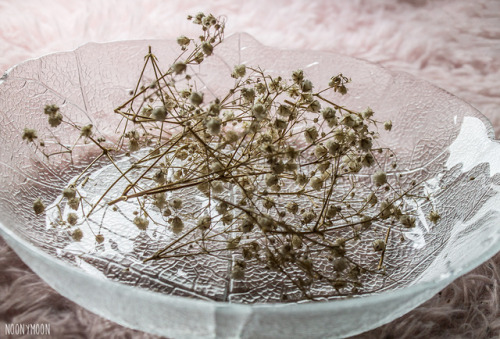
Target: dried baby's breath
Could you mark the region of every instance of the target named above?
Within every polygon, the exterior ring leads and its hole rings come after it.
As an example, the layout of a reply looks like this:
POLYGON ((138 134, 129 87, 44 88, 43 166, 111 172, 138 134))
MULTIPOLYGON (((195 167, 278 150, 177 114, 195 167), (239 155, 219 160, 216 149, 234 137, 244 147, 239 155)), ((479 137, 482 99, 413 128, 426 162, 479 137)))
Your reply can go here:
MULTIPOLYGON (((62 189, 60 205, 66 203, 74 212, 67 213, 66 220, 70 225, 82 224, 99 208, 113 206, 107 213, 120 213, 121 202, 135 200, 138 207, 131 221, 139 231, 147 231, 151 224, 162 227, 173 239, 144 260, 166 260, 184 256, 213 255, 232 259, 230 278, 244 282, 249 267, 272 271, 283 276, 301 291, 303 298, 314 299, 314 285, 328 285, 330 295, 349 295, 363 292, 362 281, 383 273, 385 252, 392 250, 391 234, 416 226, 415 210, 408 205, 407 198, 414 198, 420 186, 416 184, 405 187, 401 178, 390 173, 385 164, 396 163, 393 152, 378 145, 377 113, 368 107, 360 112, 338 105, 332 100, 348 93, 349 78, 341 74, 332 75, 327 84, 313 83, 304 70, 292 70, 286 75, 269 74, 256 65, 234 64, 230 74, 235 84, 223 95, 212 97, 192 76, 190 69, 212 56, 223 39, 224 20, 201 13, 189 18, 202 29, 202 35, 195 39, 183 36, 176 39, 182 53, 166 70, 162 70, 150 47, 143 68, 153 67, 155 79, 146 81, 141 75, 126 101, 114 110, 124 120, 114 127, 122 133, 115 143, 107 142, 91 124, 81 126, 64 118, 62 110, 56 105, 47 105, 43 111, 49 116, 49 125, 56 129, 63 121, 80 132, 78 137, 95 144, 100 153, 94 161, 106 158, 128 184, 122 193, 111 193, 116 182, 107 187, 103 195, 91 203, 79 192, 89 165, 69 187, 62 189), (119 168, 114 159, 123 154, 132 160, 130 168, 119 168), (378 265, 361 264, 357 250, 374 257, 378 265), (155 220, 148 212, 161 211, 162 221, 155 220), (193 194, 205 199, 206 203, 197 206, 193 194), (146 151, 147 156, 139 161, 133 154, 146 151), (133 178, 128 173, 133 171, 140 173, 133 178), (76 211, 84 211, 80 221, 76 211), (185 200, 187 190, 192 196, 185 200)), ((23 139, 35 142, 36 131, 25 129, 23 139)), ((33 207, 36 214, 42 213, 45 207, 39 198, 33 207)), ((80 241, 85 234, 79 228, 72 233, 73 240, 80 241)), ((429 221, 438 222, 441 216, 434 210, 429 213, 429 221)), ((73 148, 61 144, 62 153, 72 154, 73 148)), ((94 237, 97 244, 105 241, 104 237, 100 233, 94 237)), ((387 132, 393 128, 391 121, 382 124, 387 132)))

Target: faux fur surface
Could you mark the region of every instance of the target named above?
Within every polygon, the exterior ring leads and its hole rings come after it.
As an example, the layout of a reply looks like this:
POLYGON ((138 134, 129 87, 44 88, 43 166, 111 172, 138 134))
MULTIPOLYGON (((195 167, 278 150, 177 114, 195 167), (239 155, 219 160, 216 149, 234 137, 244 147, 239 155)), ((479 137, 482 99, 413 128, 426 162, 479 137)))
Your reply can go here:
MULTIPOLYGON (((339 0, 297 1, 244 1, 222 0, 208 2, 196 0, 147 0, 143 1, 121 0, 64 1, 60 0, 0 0, 0 72, 28 58, 34 58, 50 52, 73 49, 86 42, 150 38, 174 38, 181 34, 196 33, 191 24, 185 20, 186 15, 202 11, 227 15, 227 33, 247 32, 266 45, 289 49, 308 49, 332 51, 366 59, 397 71, 405 71, 430 82, 466 100, 489 118, 495 127, 496 135, 500 137, 500 1, 496 0, 423 0, 345 1, 339 0)), ((473 271, 460 278, 426 303, 399 319, 355 338, 491 338, 500 336, 500 254, 473 271)), ((27 268, 0 238, 0 338, 4 333, 4 323, 50 323, 52 335, 58 338, 155 338, 150 335, 127 329, 94 315, 57 294, 27 268)))

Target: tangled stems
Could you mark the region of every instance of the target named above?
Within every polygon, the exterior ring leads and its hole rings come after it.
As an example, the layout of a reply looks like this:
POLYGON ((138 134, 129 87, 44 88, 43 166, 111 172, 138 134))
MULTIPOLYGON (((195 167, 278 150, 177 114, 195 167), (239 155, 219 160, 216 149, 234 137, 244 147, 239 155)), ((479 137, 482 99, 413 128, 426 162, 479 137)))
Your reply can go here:
MULTIPOLYGON (((115 143, 106 142, 90 125, 81 126, 67 121, 56 105, 46 106, 45 111, 53 128, 63 123, 79 130, 81 134, 72 147, 61 145, 61 151, 51 154, 44 153, 48 158, 62 152, 71 153, 81 137, 96 145, 101 152, 64 190, 56 208, 65 203, 75 211, 81 209, 80 217, 73 213, 64 220, 60 212, 60 224, 71 224, 75 242, 82 238, 81 226, 96 210, 136 200, 138 210, 133 222, 139 230, 146 231, 151 223, 164 228, 170 235, 170 242, 149 256, 143 262, 210 255, 231 260, 231 279, 245 282, 247 272, 273 271, 288 280, 307 299, 368 293, 366 283, 376 275, 384 274, 385 253, 399 244, 390 242, 390 234, 416 226, 415 212, 407 201, 420 202, 421 184, 404 185, 401 176, 387 174, 385 168, 390 161, 397 167, 397 158, 391 150, 377 146, 378 124, 370 107, 361 113, 336 104, 333 98, 347 93, 350 80, 342 74, 332 76, 328 84, 318 91, 302 70, 293 71, 288 78, 272 76, 256 65, 235 65, 232 74, 234 84, 223 97, 207 99, 208 93, 200 92, 189 68, 203 62, 223 40, 224 21, 211 15, 200 14, 190 18, 203 32, 197 40, 179 36, 180 55, 167 70, 163 70, 149 47, 139 78, 129 98, 113 111, 123 118, 117 128, 121 135, 115 143), (89 203, 80 192, 88 179, 88 172, 104 158, 116 169, 116 177, 95 202, 89 203), (143 155, 125 170, 116 163, 117 157, 143 155), (200 203, 186 207, 181 198, 193 194, 205 197, 200 203), (127 186, 120 194, 110 193, 123 180, 127 186), (161 219, 151 217, 151 210, 162 215, 161 219), (360 253, 373 259, 360 261, 360 253), (146 74, 153 75, 153 81, 146 82, 146 74)), ((36 131, 26 128, 22 138, 44 150, 36 131)), ((38 198, 33 207, 37 214, 43 213, 45 206, 38 198)), ((431 221, 437 222, 440 216, 433 210, 431 221)), ((99 232, 95 236, 98 243, 106 241, 99 232)), ((390 130, 393 123, 385 121, 384 128, 390 130)))

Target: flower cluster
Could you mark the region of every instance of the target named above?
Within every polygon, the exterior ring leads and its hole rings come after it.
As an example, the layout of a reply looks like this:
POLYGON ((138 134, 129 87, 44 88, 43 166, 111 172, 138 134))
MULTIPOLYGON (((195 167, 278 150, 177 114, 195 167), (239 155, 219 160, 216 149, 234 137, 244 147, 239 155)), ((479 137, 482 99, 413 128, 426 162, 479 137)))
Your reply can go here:
MULTIPOLYGON (((92 125, 78 126, 80 137, 87 138, 103 151, 98 158, 107 157, 113 162, 113 155, 146 152, 146 156, 126 170, 120 169, 120 178, 131 183, 119 196, 105 198, 106 193, 86 211, 87 218, 100 204, 116 205, 137 198, 139 209, 133 223, 139 230, 146 231, 151 224, 160 224, 172 233, 172 242, 144 260, 165 260, 178 256, 214 255, 232 258, 231 280, 244 281, 248 271, 272 271, 285 277, 307 298, 313 299, 319 296, 355 294, 363 292, 365 276, 383 272, 384 253, 391 249, 390 234, 414 227, 417 221, 406 201, 418 185, 403 187, 398 177, 391 175, 382 165, 395 156, 392 151, 377 145, 378 137, 376 115, 370 107, 360 113, 335 104, 334 97, 347 94, 350 79, 341 74, 333 75, 328 84, 314 84, 303 70, 295 70, 286 76, 271 76, 257 66, 245 64, 234 65, 231 76, 236 80, 225 96, 214 98, 200 91, 189 69, 212 55, 223 38, 224 22, 217 17, 201 14, 188 18, 201 27, 203 34, 196 40, 181 35, 177 40, 182 52, 167 70, 162 70, 150 48, 145 58, 144 68, 151 67, 155 76, 153 83, 146 83, 142 73, 130 97, 114 111, 132 124, 125 124, 121 138, 111 147, 102 146, 103 138, 97 138, 92 125), (180 197, 193 193, 206 198, 193 212, 180 197), (358 260, 358 249, 376 258, 377 265, 369 267, 358 260), (148 210, 161 211, 162 221, 152 219, 148 210), (140 167, 141 173, 133 178, 126 174, 140 167)), ((84 203, 76 184, 84 178, 83 172, 75 182, 62 191, 63 200, 76 211, 84 203)), ((51 126, 56 127, 65 121, 58 107, 50 104, 45 109, 51 126)), ((71 236, 78 242, 83 235, 77 213, 68 213, 66 223, 75 227, 71 236)), ((23 139, 34 142, 37 137, 36 130, 25 129, 23 139)), ((43 201, 36 199, 33 210, 38 214, 46 210, 43 201)), ((429 220, 439 222, 439 214, 432 210, 429 220)), ((96 234, 96 243, 105 242, 103 235, 96 234)), ((392 122, 383 123, 385 130, 391 130, 392 122)))

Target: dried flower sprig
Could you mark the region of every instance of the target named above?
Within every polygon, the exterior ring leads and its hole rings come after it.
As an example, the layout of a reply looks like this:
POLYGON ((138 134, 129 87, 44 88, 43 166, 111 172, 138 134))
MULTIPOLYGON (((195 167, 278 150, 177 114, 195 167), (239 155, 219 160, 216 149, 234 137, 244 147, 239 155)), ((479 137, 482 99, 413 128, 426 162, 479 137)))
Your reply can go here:
MULTIPOLYGON (((58 208, 65 203, 73 210, 63 219, 60 211, 60 223, 75 227, 70 236, 76 241, 82 240, 84 222, 100 209, 135 200, 139 210, 132 222, 143 232, 153 223, 171 232, 171 242, 144 258, 144 262, 174 258, 213 255, 232 261, 231 279, 245 281, 247 272, 270 270, 286 278, 308 299, 366 293, 365 282, 375 274, 384 274, 384 254, 399 244, 390 243, 391 232, 399 233, 416 225, 415 212, 407 201, 419 198, 420 186, 414 182, 406 188, 400 176, 390 174, 383 167, 387 160, 397 158, 391 150, 377 146, 378 131, 373 109, 357 112, 334 103, 332 97, 347 94, 350 79, 341 74, 333 75, 324 88, 318 90, 303 70, 295 70, 286 78, 271 75, 257 66, 243 64, 235 65, 231 75, 236 81, 224 97, 207 99, 208 95, 198 90, 188 68, 203 62, 223 40, 224 21, 214 16, 201 14, 189 18, 203 30, 196 40, 181 35, 177 40, 182 52, 167 70, 162 70, 150 47, 140 76, 128 99, 114 110, 124 118, 121 136, 115 144, 104 143, 91 124, 79 126, 66 119, 58 106, 52 105, 44 107, 51 127, 66 123, 79 130, 79 137, 95 144, 101 152, 69 186, 63 189, 58 208), (116 168, 116 178, 96 201, 89 202, 80 191, 88 180, 87 173, 102 158, 116 168), (181 197, 194 194, 205 197, 202 202, 187 207, 181 197), (124 154, 128 157, 141 154, 127 169, 115 163, 124 154), (377 260, 375 266, 363 265, 358 258, 361 251, 377 260), (126 182, 126 188, 118 195, 110 195, 119 182, 126 182), (145 73, 151 67, 155 81, 146 84, 145 73), (161 220, 151 216, 153 210, 162 214, 161 220)), ((26 128, 22 138, 36 144, 37 131, 26 128)), ((33 203, 36 214, 44 213, 45 205, 39 198, 33 203)), ((438 223, 440 216, 434 209, 429 216, 430 221, 438 223)), ((74 148, 62 145, 61 153, 72 153, 74 148)), ((100 244, 106 240, 102 234, 95 234, 96 242, 100 244)), ((382 124, 387 131, 392 129, 392 121, 382 124)))

